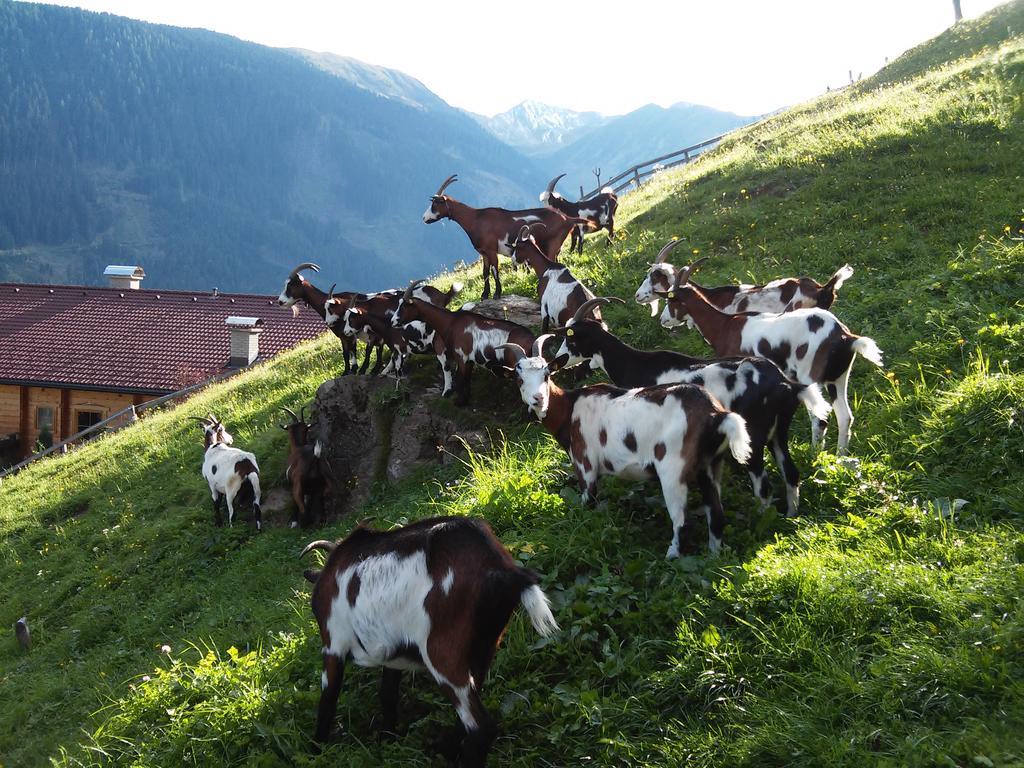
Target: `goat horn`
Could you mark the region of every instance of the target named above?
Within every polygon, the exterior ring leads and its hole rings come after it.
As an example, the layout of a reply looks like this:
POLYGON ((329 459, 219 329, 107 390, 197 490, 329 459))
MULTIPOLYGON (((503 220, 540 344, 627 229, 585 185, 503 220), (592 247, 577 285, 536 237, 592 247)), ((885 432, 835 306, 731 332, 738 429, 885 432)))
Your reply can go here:
POLYGON ((573 317, 573 322, 580 322, 595 308, 600 305, 614 301, 625 304, 623 300, 617 297, 596 297, 587 300, 577 309, 573 317))
POLYGON ((675 277, 673 285, 673 291, 687 282, 689 278, 704 262, 708 260, 708 257, 703 257, 693 264, 688 265, 677 271, 675 277))
POLYGON ((546 333, 536 338, 533 344, 532 351, 532 357, 539 357, 543 358, 543 347, 547 340, 555 336, 555 333, 546 333))
POLYGON ((552 194, 556 185, 558 181, 566 175, 564 172, 550 181, 547 187, 547 191, 548 195, 552 194))
POLYGON ((300 558, 303 557, 310 552, 317 549, 325 551, 329 553, 334 551, 337 545, 335 542, 324 540, 318 540, 310 543, 304 548, 300 554, 300 558))
POLYGON ((664 258, 668 253, 682 242, 684 238, 673 238, 662 248, 657 257, 657 262, 662 262, 664 258))
POLYGON ((511 351, 515 357, 517 363, 521 360, 527 357, 525 350, 519 345, 515 343, 507 343, 495 346, 495 350, 503 349, 507 349, 511 351))
POLYGON ((328 300, 333 300, 334 298, 334 291, 336 287, 337 283, 333 283, 331 287, 328 292, 328 300))
POLYGON ((457 181, 457 174, 452 174, 442 183, 435 195, 435 197, 441 196, 449 185, 457 181))
POLYGON ((298 423, 300 420, 296 414, 290 409, 286 407, 282 407, 281 409, 292 417, 293 423, 298 423))
POLYGON ((306 262, 299 265, 293 269, 289 276, 290 277, 297 277, 299 272, 306 269, 310 269, 316 272, 320 271, 319 265, 310 262, 306 262))
POLYGON ((403 296, 403 301, 409 301, 412 297, 412 293, 415 288, 421 284, 427 282, 423 279, 419 279, 410 282, 409 286, 405 290, 403 296))
POLYGON ((703 263, 708 262, 710 257, 703 257, 689 266, 689 274, 691 275, 697 271, 703 263))
POLYGON ((209 425, 210 423, 207 419, 202 417, 190 416, 189 418, 193 419, 200 422, 200 423, 204 425, 204 427, 209 425))
POLYGON ((308 406, 305 404, 303 404, 300 409, 299 415, 300 415, 299 421, 303 422, 303 424, 306 420, 305 415, 305 408, 308 406))

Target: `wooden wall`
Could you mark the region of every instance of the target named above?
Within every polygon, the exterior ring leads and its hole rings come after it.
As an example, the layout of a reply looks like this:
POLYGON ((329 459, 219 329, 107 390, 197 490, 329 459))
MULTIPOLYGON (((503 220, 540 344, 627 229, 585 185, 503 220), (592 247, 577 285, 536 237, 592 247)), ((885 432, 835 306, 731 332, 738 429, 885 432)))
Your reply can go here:
POLYGON ((20 387, 13 385, 0 385, 0 436, 18 432, 20 428, 20 387))
POLYGON ((13 433, 21 433, 24 427, 27 431, 22 437, 22 458, 30 453, 35 446, 39 435, 39 425, 37 421, 37 408, 42 405, 54 408, 53 441, 55 445, 77 431, 77 415, 79 411, 92 411, 100 413, 103 419, 133 404, 138 404, 152 398, 123 393, 74 390, 64 390, 56 388, 32 387, 25 388, 15 385, 0 385, 0 437, 13 433), (27 414, 21 414, 23 400, 28 404, 27 414))

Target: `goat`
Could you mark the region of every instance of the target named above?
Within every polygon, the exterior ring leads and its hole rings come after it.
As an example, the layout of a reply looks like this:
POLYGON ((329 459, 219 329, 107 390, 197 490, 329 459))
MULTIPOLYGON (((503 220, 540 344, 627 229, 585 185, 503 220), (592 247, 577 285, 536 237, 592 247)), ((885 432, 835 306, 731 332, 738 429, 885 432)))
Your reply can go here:
MULTIPOLYGON (((347 292, 342 294, 333 295, 333 289, 330 297, 307 281, 300 273, 307 269, 317 272, 321 269, 317 264, 307 262, 299 265, 290 273, 278 298, 279 305, 292 308, 293 316, 298 314, 297 302, 303 301, 323 318, 331 330, 340 340, 343 352, 344 364, 343 376, 354 372, 357 363, 355 339, 347 337, 334 327, 327 315, 327 305, 329 297, 336 309, 342 306, 346 307, 356 300, 365 300, 369 297, 365 294, 347 292)), ((344 313, 342 308, 337 314, 344 313)))
MULTIPOLYGON (((878 367, 882 366, 882 353, 874 340, 851 333, 832 313, 819 308, 800 309, 780 314, 726 314, 712 305, 696 287, 686 284, 690 269, 686 267, 676 273, 671 291, 656 294, 669 299, 661 316, 662 327, 673 328, 691 319, 699 332, 719 356, 740 355, 756 355, 773 361, 789 377, 803 384, 826 384, 835 392, 834 405, 838 426, 838 453, 842 456, 847 451, 853 419, 848 400, 848 381, 854 359, 859 354, 878 367)), ((812 416, 812 441, 815 446, 823 444, 827 421, 812 416)))
MULTIPOLYGON (((534 271, 538 279, 537 289, 540 302, 542 325, 542 332, 546 332, 551 324, 564 325, 583 304, 594 297, 594 293, 577 280, 566 266, 545 256, 530 233, 530 226, 523 225, 512 245, 513 258, 517 261, 527 263, 534 271)), ((600 321, 600 314, 596 311, 595 317, 600 321)))
POLYGON ((423 215, 423 222, 429 224, 447 218, 459 224, 468 236, 474 248, 482 257, 484 287, 481 299, 490 298, 490 277, 492 272, 495 280, 495 299, 500 298, 502 291, 497 259, 498 255, 512 256, 511 242, 523 224, 542 223, 545 231, 537 235, 538 245, 550 259, 556 258, 566 237, 576 225, 591 226, 587 220, 570 218, 552 209, 544 208, 511 211, 500 208, 473 208, 445 194, 444 190, 458 178, 453 174, 441 184, 437 192, 431 198, 431 204, 423 215))
MULTIPOLYGON (((366 373, 372 354, 376 349, 377 361, 371 373, 378 376, 383 364, 383 346, 388 345, 381 330, 381 323, 390 324, 391 317, 397 309, 403 293, 394 289, 368 295, 354 301, 344 299, 336 300, 333 285, 325 302, 325 321, 332 330, 355 342, 358 338, 367 344, 367 352, 363 364, 359 369, 360 374, 366 373), (357 328, 344 322, 349 309, 358 309, 361 316, 356 321, 357 328), (378 318, 380 322, 370 321, 370 317, 378 318)), ((437 306, 446 307, 462 288, 462 283, 455 282, 446 293, 430 285, 421 285, 416 288, 414 295, 437 306)), ((386 371, 390 371, 393 367, 390 363, 386 371)))
MULTIPOLYGON (((601 189, 600 193, 588 199, 574 203, 567 200, 554 190, 555 185, 565 174, 563 173, 553 179, 540 196, 540 202, 568 217, 586 219, 592 222, 592 231, 607 230, 607 246, 612 245, 614 232, 614 216, 617 209, 617 196, 609 186, 601 189)), ((579 225, 571 231, 570 251, 582 254, 584 229, 583 225, 579 225)))
POLYGON ((202 473, 208 484, 212 496, 215 522, 218 527, 223 526, 222 511, 222 502, 226 500, 229 527, 233 524, 235 499, 241 496, 241 500, 248 501, 245 496, 251 493, 253 514, 258 532, 262 529, 261 496, 258 465, 254 454, 232 447, 233 438, 211 412, 206 418, 192 417, 203 425, 205 444, 205 452, 202 473))
POLYGON ((709 528, 709 550, 716 555, 720 551, 724 522, 717 471, 726 447, 738 462, 746 464, 751 452, 750 438, 743 417, 727 411, 703 389, 689 384, 671 384, 627 390, 603 383, 566 391, 551 380, 549 366, 542 354, 543 343, 554 334, 546 334, 535 340, 530 357, 518 344, 503 345, 516 355, 515 372, 523 401, 571 457, 585 504, 595 497, 600 475, 611 475, 634 479, 658 478, 673 527, 673 537, 665 557, 677 558, 685 522, 688 485, 696 480, 702 492, 709 528))
POLYGON ((292 497, 295 504, 296 513, 291 522, 291 527, 306 526, 319 522, 323 513, 326 482, 315 446, 309 444, 308 438, 311 425, 305 421, 304 405, 299 416, 286 407, 282 409, 291 417, 291 423, 278 425, 288 433, 289 441, 289 452, 286 471, 286 480, 290 484, 292 497))
POLYGON ((483 520, 460 517, 434 517, 387 532, 359 527, 340 542, 310 542, 301 555, 318 548, 330 552, 322 571, 307 570, 304 575, 313 585, 311 603, 322 641, 323 672, 315 738, 319 744, 327 740, 333 724, 346 658, 363 667, 382 666, 381 693, 383 733, 395 732, 398 694, 402 670, 426 669, 457 710, 460 725, 444 752, 461 766, 483 766, 496 733, 496 724, 482 704, 480 693, 500 638, 516 607, 522 604, 535 630, 544 638, 559 630, 536 573, 519 566, 483 520))
MULTIPOLYGON (((694 282, 690 283, 704 294, 708 301, 722 311, 733 314, 749 311, 771 313, 780 313, 802 308, 829 309, 835 300, 837 292, 853 273, 853 269, 847 264, 837 270, 824 285, 808 277, 778 279, 761 286, 745 284, 716 287, 704 287, 694 282)), ((651 263, 647 276, 635 293, 635 302, 650 305, 651 317, 658 315, 659 306, 658 291, 667 292, 673 283, 677 269, 670 263, 663 261, 666 255, 682 241, 677 239, 669 242, 660 252, 655 263, 651 263)), ((690 277, 706 260, 706 256, 688 267, 690 277)))
POLYGON ((474 364, 483 364, 496 373, 502 373, 512 360, 511 354, 499 351, 500 345, 510 342, 528 346, 533 343, 534 335, 530 330, 516 323, 492 318, 467 310, 450 311, 413 296, 414 282, 407 288, 398 311, 391 317, 394 325, 403 325, 417 320, 425 322, 435 332, 434 348, 444 376, 443 396, 447 396, 454 392, 456 405, 465 405, 469 400, 471 375, 474 364), (451 368, 455 369, 453 382, 451 368))
POLYGON ((588 313, 600 304, 619 299, 600 297, 586 302, 564 326, 554 332, 563 340, 556 359, 568 358, 568 364, 584 361, 603 369, 616 386, 630 388, 672 383, 687 383, 701 386, 726 408, 744 417, 751 440, 751 454, 747 467, 755 495, 764 509, 771 503, 771 487, 764 468, 764 451, 770 445, 787 488, 787 516, 798 514, 800 474, 790 455, 788 437, 793 416, 802 401, 814 418, 827 419, 830 408, 823 398, 818 384, 802 384, 788 379, 773 361, 756 357, 737 357, 718 359, 697 358, 670 351, 642 351, 629 346, 613 335, 599 322, 588 318, 588 313))

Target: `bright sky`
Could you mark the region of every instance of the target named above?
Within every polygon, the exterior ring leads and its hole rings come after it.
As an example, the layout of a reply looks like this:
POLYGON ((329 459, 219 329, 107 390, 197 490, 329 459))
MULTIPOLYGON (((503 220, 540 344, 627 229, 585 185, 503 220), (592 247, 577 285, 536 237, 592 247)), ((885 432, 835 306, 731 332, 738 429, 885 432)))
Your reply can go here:
MULTIPOLYGON (((807 99, 848 81, 848 72, 870 74, 907 49, 941 32, 953 22, 952 0, 653 0, 572 2, 524 0, 499 5, 485 0, 435 0, 431 2, 397 2, 393 0, 250 0, 54 0, 60 4, 178 26, 206 28, 270 46, 307 48, 350 56, 412 74, 453 106, 492 116, 528 98, 573 109, 621 114, 651 102, 665 106, 682 100, 754 116, 807 99)), ((962 0, 963 14, 969 19, 1000 4, 999 0, 962 0)))

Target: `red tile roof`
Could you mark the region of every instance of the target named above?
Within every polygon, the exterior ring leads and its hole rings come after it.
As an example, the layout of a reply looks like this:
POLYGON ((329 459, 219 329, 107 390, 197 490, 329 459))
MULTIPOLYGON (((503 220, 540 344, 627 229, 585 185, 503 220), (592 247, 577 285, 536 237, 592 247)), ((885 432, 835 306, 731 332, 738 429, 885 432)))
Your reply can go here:
POLYGON ((244 294, 225 294, 90 287, 0 283, 0 383, 126 391, 147 394, 171 392, 227 369, 230 352, 230 332, 224 321, 230 316, 260 317, 264 323, 259 339, 260 361, 300 342, 317 336, 326 330, 322 318, 303 304, 297 317, 277 303, 276 297, 244 294))

